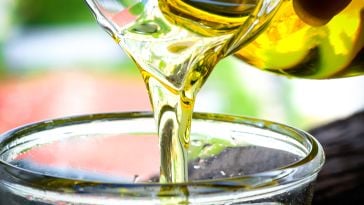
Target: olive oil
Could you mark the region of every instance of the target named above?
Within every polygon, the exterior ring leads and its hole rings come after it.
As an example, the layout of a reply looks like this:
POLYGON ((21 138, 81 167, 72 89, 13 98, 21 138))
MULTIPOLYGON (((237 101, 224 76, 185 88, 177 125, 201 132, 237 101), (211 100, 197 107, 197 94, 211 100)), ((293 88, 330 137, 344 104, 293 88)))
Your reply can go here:
MULTIPOLYGON (((353 0, 340 12, 323 25, 313 25, 312 20, 307 20, 297 15, 300 9, 295 9, 294 0, 288 0, 283 3, 279 10, 273 18, 271 23, 263 33, 259 35, 256 39, 237 52, 236 56, 248 63, 263 70, 278 73, 283 75, 303 78, 322 79, 355 76, 364 74, 364 0, 353 0)), ((322 12, 324 16, 324 9, 322 12)))
POLYGON ((118 8, 126 7, 117 12, 113 11, 101 13, 109 8, 110 4, 100 5, 103 1, 96 2, 88 0, 89 5, 93 10, 99 22, 113 37, 135 62, 140 70, 147 87, 152 105, 158 129, 161 159, 160 182, 183 182, 188 181, 187 160, 187 153, 190 143, 190 131, 192 114, 196 95, 218 61, 240 47, 249 40, 265 26, 278 7, 280 1, 262 0, 158 0, 142 1, 133 5, 121 4, 118 8))

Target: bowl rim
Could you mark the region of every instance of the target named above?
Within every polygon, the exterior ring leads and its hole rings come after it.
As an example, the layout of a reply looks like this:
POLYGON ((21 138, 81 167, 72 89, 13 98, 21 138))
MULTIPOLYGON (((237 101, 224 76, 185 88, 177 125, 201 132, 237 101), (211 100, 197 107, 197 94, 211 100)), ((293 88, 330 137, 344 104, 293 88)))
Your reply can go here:
MULTIPOLYGON (((70 125, 88 123, 97 120, 105 120, 109 121, 116 120, 142 118, 153 118, 152 112, 113 112, 111 113, 99 113, 58 118, 27 124, 13 129, 0 135, 0 169, 6 170, 7 180, 11 178, 12 183, 18 183, 37 188, 45 188, 54 191, 63 190, 72 187, 77 183, 77 187, 92 187, 100 193, 100 190, 98 186, 118 189, 123 188, 133 191, 143 188, 174 190, 170 192, 166 192, 165 195, 181 195, 175 192, 176 189, 181 190, 186 187, 190 187, 207 189, 211 188, 216 189, 221 189, 233 191, 240 190, 251 190, 251 191, 274 187, 271 182, 261 184, 255 187, 247 186, 246 182, 253 179, 260 178, 271 178, 277 180, 285 179, 289 176, 298 168, 309 165, 312 161, 317 160, 315 165, 309 167, 310 171, 303 175, 287 180, 281 185, 290 186, 297 186, 297 183, 304 183, 308 180, 313 180, 322 167, 325 159, 322 147, 316 139, 305 131, 286 125, 280 123, 248 117, 210 113, 193 113, 193 119, 200 120, 204 120, 217 121, 238 124, 242 124, 262 129, 267 129, 274 132, 278 132, 279 127, 287 131, 295 133, 310 142, 311 148, 306 156, 295 162, 272 171, 266 171, 255 174, 233 177, 208 180, 199 180, 180 183, 160 183, 156 182, 134 183, 96 182, 91 181, 70 179, 49 175, 18 167, 3 160, 1 156, 4 152, 5 147, 17 137, 23 137, 38 131, 70 125), (33 184, 27 180, 27 176, 39 177, 47 179, 47 183, 50 181, 55 181, 60 179, 64 180, 62 184, 55 184, 58 186, 47 186, 44 184, 33 184), (26 177, 19 177, 24 175, 26 177)), ((198 193, 206 193, 210 191, 199 190, 198 193)))

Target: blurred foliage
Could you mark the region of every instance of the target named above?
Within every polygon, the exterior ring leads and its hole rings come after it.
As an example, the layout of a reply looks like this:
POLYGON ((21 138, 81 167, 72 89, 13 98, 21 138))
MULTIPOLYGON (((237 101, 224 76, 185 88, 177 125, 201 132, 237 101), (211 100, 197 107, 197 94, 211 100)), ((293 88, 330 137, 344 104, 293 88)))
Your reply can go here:
POLYGON ((9 35, 11 29, 10 28, 13 24, 13 11, 16 5, 15 1, 9 0, 0 0, 0 77, 1 79, 6 70, 5 57, 4 46, 10 34, 9 35))
POLYGON ((24 25, 34 26, 38 26, 54 24, 65 24, 82 23, 89 22, 93 21, 92 15, 88 8, 86 4, 83 0, 22 0, 18 1, 18 5, 16 13, 18 14, 16 17, 18 22, 24 25))
POLYGON ((243 78, 235 73, 232 69, 235 65, 230 59, 231 58, 226 58, 219 62, 210 76, 207 83, 214 83, 213 89, 218 91, 222 95, 219 103, 223 103, 223 110, 219 110, 222 112, 231 114, 253 116, 257 116, 259 113, 259 107, 261 106, 255 94, 250 92, 248 87, 244 87, 240 85, 239 81, 243 80, 243 78))
POLYGON ((3 75, 6 69, 4 56, 1 41, 0 43, 0 77, 3 75))

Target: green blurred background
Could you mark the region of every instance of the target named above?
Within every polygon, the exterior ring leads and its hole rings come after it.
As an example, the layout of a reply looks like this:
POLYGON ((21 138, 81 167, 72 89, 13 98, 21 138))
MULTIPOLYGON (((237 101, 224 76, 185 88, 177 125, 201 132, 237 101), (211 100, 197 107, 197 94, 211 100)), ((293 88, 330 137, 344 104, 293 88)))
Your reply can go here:
MULTIPOLYGON (((61 116, 90 113, 138 110, 150 110, 148 99, 142 80, 136 68, 109 36, 99 27, 85 4, 82 0, 65 0, 61 1, 51 0, 0 0, 0 132, 25 123, 61 116)), ((321 81, 290 79, 253 69, 230 56, 218 65, 199 94, 196 105, 195 111, 235 114, 251 116, 280 122, 304 129, 308 129, 336 119, 344 117, 364 108, 363 77, 321 81)))

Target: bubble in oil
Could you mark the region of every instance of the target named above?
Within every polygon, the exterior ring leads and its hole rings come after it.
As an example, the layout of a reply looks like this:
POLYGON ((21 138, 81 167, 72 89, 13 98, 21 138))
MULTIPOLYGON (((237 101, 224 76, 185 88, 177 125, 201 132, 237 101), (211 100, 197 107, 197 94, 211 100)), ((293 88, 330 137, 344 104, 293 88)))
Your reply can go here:
POLYGON ((196 169, 200 169, 202 167, 199 165, 194 165, 193 168, 196 169))
POLYGON ((202 146, 202 142, 199 140, 191 140, 191 146, 194 146, 198 147, 202 146))
POLYGON ((135 24, 131 29, 129 29, 131 32, 139 34, 145 34, 149 35, 158 33, 160 30, 160 26, 154 22, 148 21, 147 22, 143 22, 135 24))

